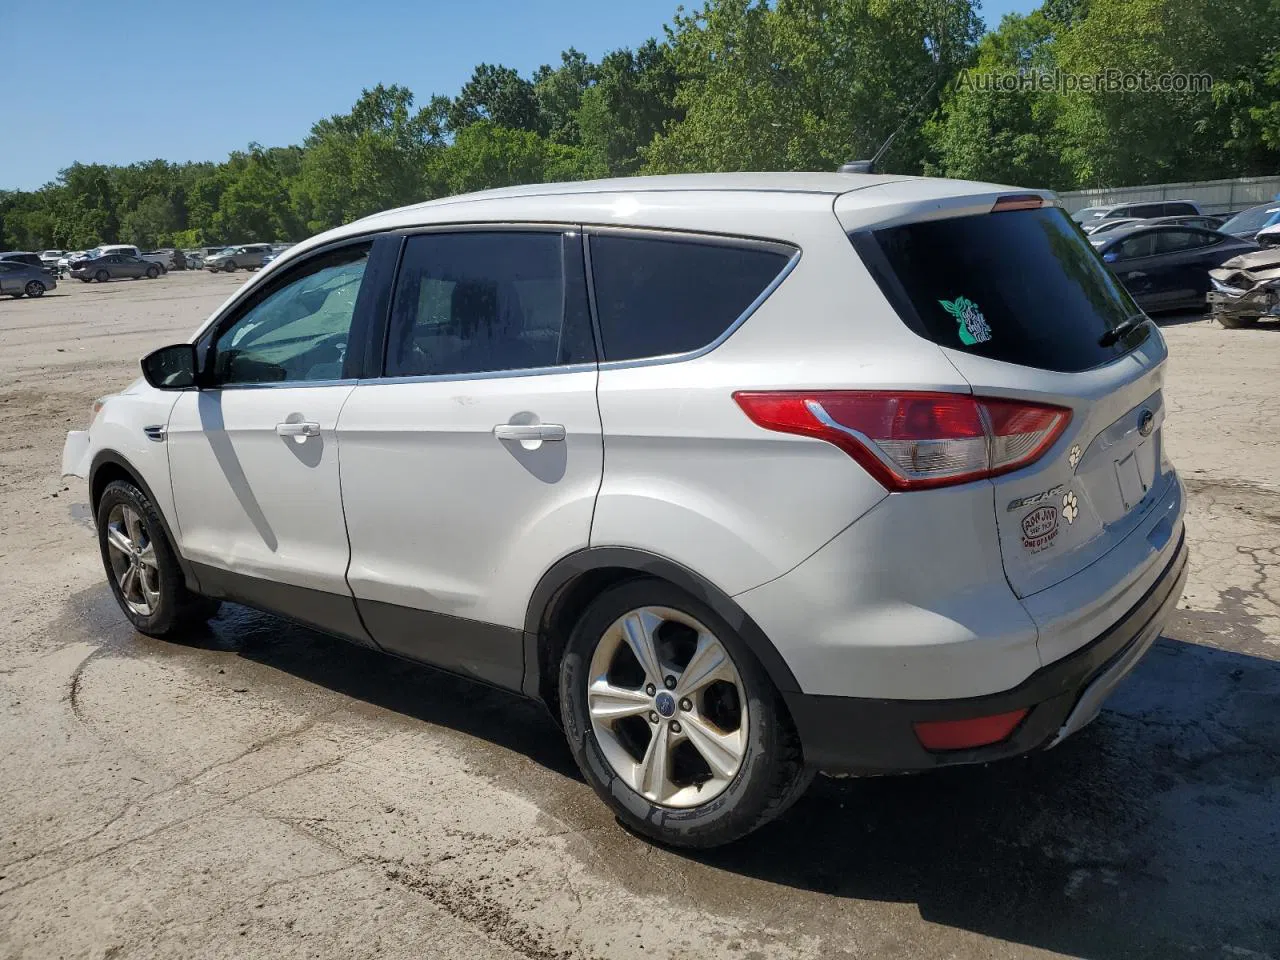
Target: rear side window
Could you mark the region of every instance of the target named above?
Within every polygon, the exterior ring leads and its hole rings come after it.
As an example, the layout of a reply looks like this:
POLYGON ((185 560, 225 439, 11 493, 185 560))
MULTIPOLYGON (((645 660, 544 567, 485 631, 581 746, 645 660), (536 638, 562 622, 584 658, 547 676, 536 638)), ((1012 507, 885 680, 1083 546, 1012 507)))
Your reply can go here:
POLYGON ((1075 372, 1104 364, 1130 350, 1149 335, 1144 324, 1115 344, 1103 345, 1108 332, 1139 311, 1135 304, 1098 258, 1077 226, 1057 207, 925 221, 855 233, 851 239, 883 291, 904 322, 918 334, 942 346, 1001 361, 1056 371, 1075 372))
POLYGON ((591 265, 603 353, 606 361, 630 360, 687 353, 708 346, 728 331, 781 273, 793 255, 789 250, 744 244, 740 246, 686 238, 601 234, 590 236, 591 265))
POLYGON ((424 234, 408 238, 401 263, 393 307, 385 367, 387 376, 457 375, 554 367, 595 360, 587 305, 580 239, 557 232, 468 232, 424 234))
POLYGON ((1155 246, 1156 236, 1154 232, 1147 231, 1124 240, 1112 248, 1112 252, 1117 260, 1124 260, 1135 259, 1154 255, 1156 251, 1155 246))
POLYGON ((1166 215, 1197 215, 1199 212, 1191 202, 1169 202, 1164 205, 1166 215))

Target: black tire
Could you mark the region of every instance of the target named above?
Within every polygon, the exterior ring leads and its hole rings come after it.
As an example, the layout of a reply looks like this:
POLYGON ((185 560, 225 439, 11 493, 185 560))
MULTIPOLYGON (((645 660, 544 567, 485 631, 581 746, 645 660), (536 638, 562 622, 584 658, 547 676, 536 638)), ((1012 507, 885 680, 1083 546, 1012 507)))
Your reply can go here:
POLYGON ((232 261, 228 261, 222 265, 221 269, 225 272, 230 273, 234 272, 236 268, 236 264, 232 261))
POLYGON ((203 623, 217 614, 221 602, 191 592, 186 587, 182 572, 155 507, 140 489, 128 481, 118 480, 107 485, 100 499, 96 518, 100 551, 109 584, 121 610, 139 632, 154 637, 170 637, 203 623), (108 525, 113 509, 118 506, 129 508, 141 519, 147 542, 154 550, 159 599, 148 614, 139 613, 125 601, 108 546, 108 525))
POLYGON ((27 283, 24 292, 28 297, 35 298, 42 297, 46 291, 46 285, 40 281, 34 280, 27 283))
POLYGON ((81 282, 86 284, 91 282, 91 279, 86 277, 80 277, 81 282))
POLYGON ((106 282, 110 279, 110 275, 108 271, 104 269, 99 269, 94 276, 95 281, 101 283, 106 282))
POLYGON ((160 272, 159 268, 153 265, 153 266, 147 269, 146 274, 147 279, 155 279, 159 276, 160 272))
POLYGON ((1255 326, 1258 321, 1258 317, 1249 317, 1231 316, 1224 314, 1219 314, 1216 318, 1222 327, 1229 329, 1236 329, 1255 326))
POLYGON ((705 848, 719 846, 741 838, 783 813, 807 788, 815 772, 806 767, 798 735, 783 702, 768 675, 733 629, 708 606, 666 581, 640 577, 607 589, 591 602, 572 631, 561 665, 559 690, 562 720, 571 751, 586 780, 627 828, 657 842, 674 847, 705 848), (592 656, 604 632, 625 613, 646 606, 668 607, 688 615, 705 625, 728 650, 744 686, 748 717, 746 748, 738 771, 722 792, 700 806, 679 808, 656 805, 637 792, 613 770, 594 733, 587 707, 587 690, 592 656))

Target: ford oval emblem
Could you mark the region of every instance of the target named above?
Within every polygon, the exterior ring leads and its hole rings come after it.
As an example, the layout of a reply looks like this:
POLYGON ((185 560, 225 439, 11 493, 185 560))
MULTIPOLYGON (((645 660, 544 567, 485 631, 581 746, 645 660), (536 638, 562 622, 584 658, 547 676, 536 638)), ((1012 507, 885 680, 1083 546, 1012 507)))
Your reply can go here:
POLYGON ((1154 428, 1155 418, 1153 412, 1148 409, 1143 409, 1141 412, 1138 425, 1141 436, 1146 437, 1150 436, 1154 428))

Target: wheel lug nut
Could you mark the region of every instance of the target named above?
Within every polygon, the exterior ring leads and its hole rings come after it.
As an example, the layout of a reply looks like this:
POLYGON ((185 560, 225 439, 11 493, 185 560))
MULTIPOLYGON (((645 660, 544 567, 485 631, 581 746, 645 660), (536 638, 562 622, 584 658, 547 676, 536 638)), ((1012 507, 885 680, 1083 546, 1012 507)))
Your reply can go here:
POLYGON ((646 685, 645 691, 648 696, 653 696, 656 692, 656 688, 654 684, 651 683, 646 685))
POLYGON ((674 689, 677 683, 675 676, 667 676, 664 681, 664 684, 667 689, 674 689))
POLYGON ((684 711, 690 711, 692 708, 692 702, 687 698, 683 698, 680 702, 680 709, 684 711))
POLYGON ((659 723, 660 719, 658 713, 655 711, 649 711, 649 718, 650 722, 655 724, 659 723))
POLYGON ((672 733, 678 734, 682 731, 681 725, 678 721, 671 721, 670 728, 672 733))

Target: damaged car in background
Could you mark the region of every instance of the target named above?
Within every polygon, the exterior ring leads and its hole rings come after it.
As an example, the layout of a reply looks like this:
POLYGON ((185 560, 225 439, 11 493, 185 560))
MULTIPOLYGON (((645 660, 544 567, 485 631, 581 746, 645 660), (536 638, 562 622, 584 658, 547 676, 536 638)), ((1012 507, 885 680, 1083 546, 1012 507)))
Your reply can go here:
POLYGON ((1209 271, 1211 287, 1208 297, 1212 316, 1225 328, 1236 328, 1251 325, 1266 317, 1280 317, 1280 247, 1268 247, 1226 260, 1220 267, 1209 271))

